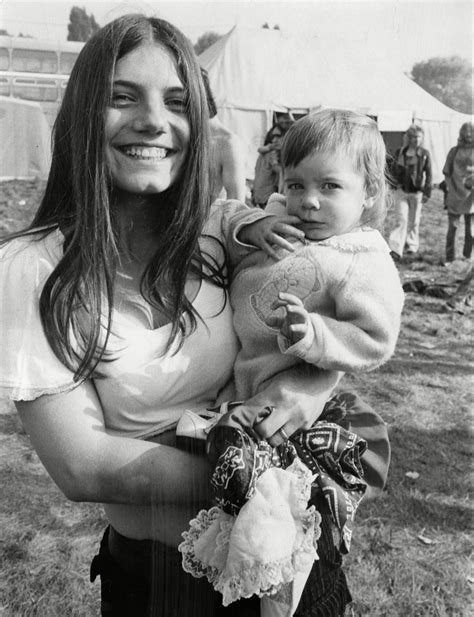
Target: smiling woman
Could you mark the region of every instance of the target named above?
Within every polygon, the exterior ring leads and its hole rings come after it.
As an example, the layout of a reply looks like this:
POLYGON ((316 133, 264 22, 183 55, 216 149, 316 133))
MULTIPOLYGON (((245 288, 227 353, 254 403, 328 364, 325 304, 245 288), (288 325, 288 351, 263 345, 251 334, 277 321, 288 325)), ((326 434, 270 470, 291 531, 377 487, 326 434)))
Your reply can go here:
POLYGON ((174 27, 163 20, 128 14, 103 27, 83 48, 72 71, 54 129, 53 161, 44 197, 32 225, 0 246, 0 276, 2 287, 0 388, 14 400, 34 447, 51 476, 69 499, 104 503, 110 526, 92 566, 92 578, 102 577, 103 615, 125 616, 181 614, 194 617, 214 615, 222 602, 211 586, 195 580, 181 570, 176 546, 197 505, 208 502, 206 461, 175 448, 174 427, 186 406, 199 412, 212 405, 231 376, 237 346, 225 290, 224 261, 224 215, 245 207, 239 203, 210 212, 208 157, 208 109, 200 71, 191 43, 174 27))

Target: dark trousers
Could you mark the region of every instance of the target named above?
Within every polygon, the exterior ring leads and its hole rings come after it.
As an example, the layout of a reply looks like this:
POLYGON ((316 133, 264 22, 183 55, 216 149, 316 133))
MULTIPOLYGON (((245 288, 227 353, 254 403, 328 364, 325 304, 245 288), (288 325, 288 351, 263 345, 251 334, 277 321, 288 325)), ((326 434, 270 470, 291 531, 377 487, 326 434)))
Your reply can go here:
POLYGON ((466 258, 470 258, 472 253, 473 239, 473 232, 474 214, 469 214, 459 215, 448 213, 448 229, 446 239, 446 261, 450 262, 455 259, 455 239, 458 227, 460 226, 461 216, 464 218, 464 235, 463 256, 466 258))
MULTIPOLYGON (((204 578, 196 579, 181 569, 181 553, 160 543, 146 540, 139 541, 125 538, 109 527, 106 531, 101 543, 99 554, 94 557, 91 566, 91 581, 99 575, 101 579, 101 617, 260 617, 260 600, 256 596, 233 603, 227 607, 222 607, 222 598, 204 578)), ((294 617, 343 617, 346 606, 351 600, 345 576, 341 568, 341 557, 334 544, 329 516, 326 512, 323 516, 322 531, 318 546, 319 561, 315 562, 296 613, 294 617)), ((317 507, 325 508, 325 500, 321 499, 317 507)))

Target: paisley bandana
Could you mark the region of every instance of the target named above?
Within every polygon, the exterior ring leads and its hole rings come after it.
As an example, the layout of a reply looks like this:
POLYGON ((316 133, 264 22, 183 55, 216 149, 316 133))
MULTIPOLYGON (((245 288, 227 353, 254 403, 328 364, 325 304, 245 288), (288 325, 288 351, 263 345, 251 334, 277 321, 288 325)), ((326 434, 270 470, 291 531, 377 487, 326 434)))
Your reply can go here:
POLYGON ((312 489, 313 498, 319 490, 323 493, 334 523, 341 536, 340 550, 345 553, 349 551, 355 512, 366 490, 366 484, 360 458, 367 448, 366 441, 335 423, 322 421, 317 421, 310 429, 297 432, 288 442, 272 448, 266 441, 257 441, 245 431, 217 424, 210 432, 208 438, 208 456, 211 466, 210 484, 213 490, 216 503, 228 514, 237 515, 241 508, 254 494, 256 482, 263 472, 271 467, 280 467, 285 469, 298 457, 315 476, 312 489))

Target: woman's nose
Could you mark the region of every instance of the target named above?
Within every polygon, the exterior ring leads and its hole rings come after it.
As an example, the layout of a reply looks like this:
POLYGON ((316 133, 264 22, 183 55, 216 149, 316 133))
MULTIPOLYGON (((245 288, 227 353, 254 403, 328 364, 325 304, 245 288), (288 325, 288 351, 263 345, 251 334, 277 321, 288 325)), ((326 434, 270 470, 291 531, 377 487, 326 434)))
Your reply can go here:
POLYGON ((151 100, 143 103, 137 113, 137 115, 134 121, 134 129, 140 132, 157 133, 163 133, 165 130, 167 121, 166 116, 166 109, 161 101, 151 100))

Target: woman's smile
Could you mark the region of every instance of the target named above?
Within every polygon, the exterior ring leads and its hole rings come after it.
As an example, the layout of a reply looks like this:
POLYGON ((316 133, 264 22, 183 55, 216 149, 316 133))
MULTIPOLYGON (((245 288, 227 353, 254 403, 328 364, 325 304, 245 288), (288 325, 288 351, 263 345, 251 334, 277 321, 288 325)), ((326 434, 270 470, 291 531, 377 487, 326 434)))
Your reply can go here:
POLYGON ((154 146, 123 146, 117 148, 120 152, 131 158, 146 161, 156 162, 165 159, 172 151, 165 148, 154 146))

